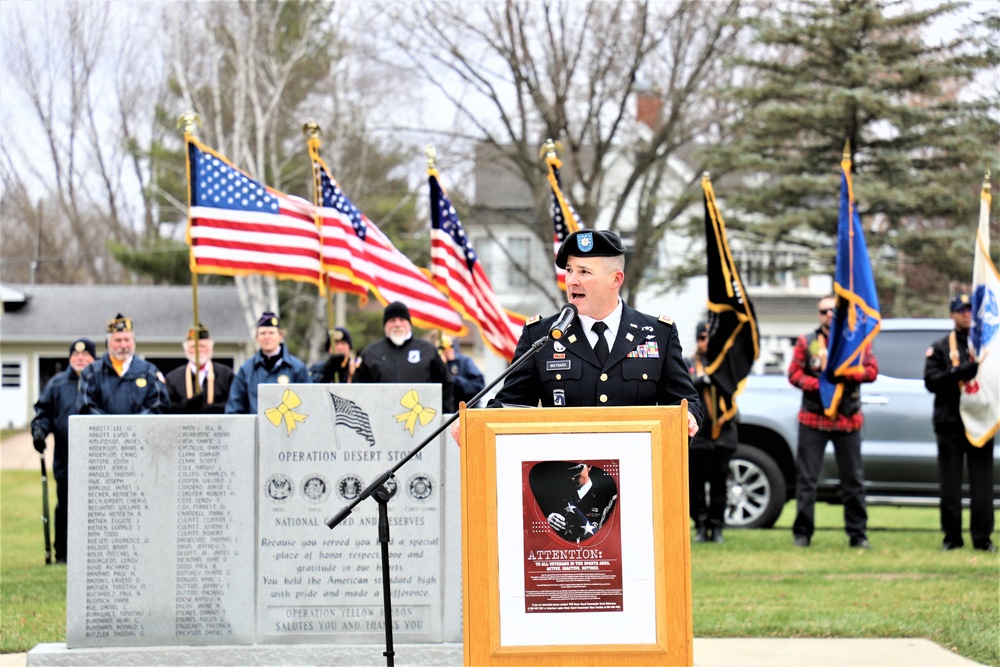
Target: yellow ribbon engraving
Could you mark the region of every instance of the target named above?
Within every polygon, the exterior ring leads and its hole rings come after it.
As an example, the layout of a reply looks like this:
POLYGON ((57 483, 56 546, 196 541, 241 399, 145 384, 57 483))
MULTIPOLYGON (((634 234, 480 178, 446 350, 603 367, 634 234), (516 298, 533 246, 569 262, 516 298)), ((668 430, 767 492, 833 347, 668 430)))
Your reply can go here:
POLYGON ((409 431, 412 437, 414 434, 414 428, 417 420, 419 419, 421 425, 425 426, 433 419, 436 414, 436 410, 432 408, 426 408, 419 403, 419 397, 416 390, 410 390, 404 395, 400 401, 401 405, 410 411, 394 415, 398 422, 406 422, 404 427, 409 431))
POLYGON ((290 436, 291 432, 296 429, 296 422, 304 422, 308 415, 298 414, 292 410, 301 404, 301 399, 290 389, 284 391, 281 402, 277 407, 266 409, 264 413, 265 417, 275 426, 279 426, 284 418, 287 430, 287 435, 290 436))

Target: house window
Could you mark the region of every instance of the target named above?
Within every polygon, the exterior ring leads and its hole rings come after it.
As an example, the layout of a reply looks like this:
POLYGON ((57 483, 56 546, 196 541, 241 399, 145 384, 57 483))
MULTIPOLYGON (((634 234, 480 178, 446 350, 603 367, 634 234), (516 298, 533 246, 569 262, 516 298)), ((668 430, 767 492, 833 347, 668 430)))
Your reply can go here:
POLYGON ((510 256, 507 273, 507 285, 512 288, 524 288, 529 286, 529 276, 532 270, 531 261, 531 238, 523 236, 508 237, 507 245, 510 256))
POLYGON ((9 388, 16 389, 21 387, 21 364, 18 362, 6 362, 2 364, 2 381, 0 381, 1 388, 9 388))
POLYGON ((759 249, 742 250, 733 254, 745 287, 767 287, 792 288, 805 287, 809 281, 803 269, 808 266, 808 255, 804 252, 785 250, 768 251, 759 249))

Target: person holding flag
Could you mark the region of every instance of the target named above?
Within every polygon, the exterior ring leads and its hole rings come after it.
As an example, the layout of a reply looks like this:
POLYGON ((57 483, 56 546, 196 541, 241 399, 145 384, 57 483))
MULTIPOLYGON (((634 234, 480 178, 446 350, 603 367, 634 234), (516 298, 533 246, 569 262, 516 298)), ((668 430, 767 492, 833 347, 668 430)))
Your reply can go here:
POLYGON ((881 318, 877 294, 861 221, 856 209, 851 176, 850 143, 845 146, 841 167, 841 188, 834 287, 836 294, 819 300, 819 329, 798 338, 788 372, 789 381, 803 392, 799 421, 796 492, 797 512, 793 525, 794 545, 809 547, 815 527, 814 512, 818 478, 827 442, 833 442, 843 498, 845 526, 851 548, 871 549, 866 533, 867 515, 861 454, 861 428, 863 424, 859 384, 875 381, 878 374, 878 365, 870 346, 880 328, 881 318))
POLYGON ((997 551, 991 540, 994 524, 993 500, 993 438, 975 447, 968 438, 960 409, 960 398, 966 387, 975 386, 979 365, 969 352, 969 333, 972 323, 972 300, 966 292, 952 296, 949 309, 956 328, 927 349, 924 378, 926 388, 935 395, 933 421, 938 450, 938 468, 940 488, 940 524, 944 534, 942 550, 949 551, 963 547, 962 528, 962 488, 963 468, 967 464, 971 501, 970 532, 974 548, 990 552, 997 551))

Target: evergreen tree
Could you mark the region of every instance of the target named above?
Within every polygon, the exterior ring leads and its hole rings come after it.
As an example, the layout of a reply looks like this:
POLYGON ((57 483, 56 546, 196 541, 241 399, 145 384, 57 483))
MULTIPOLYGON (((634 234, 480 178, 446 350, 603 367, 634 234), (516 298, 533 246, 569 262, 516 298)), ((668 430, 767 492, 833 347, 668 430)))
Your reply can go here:
POLYGON ((950 41, 934 45, 925 40, 926 28, 932 19, 963 7, 965 3, 947 3, 921 11, 906 11, 901 3, 884 0, 798 0, 782 5, 780 13, 763 14, 748 21, 765 56, 741 59, 736 65, 746 68, 746 85, 730 91, 743 108, 733 128, 734 142, 716 151, 716 172, 739 171, 752 186, 721 191, 731 229, 743 231, 742 241, 772 249, 786 243, 810 248, 831 274, 838 213, 839 167, 845 141, 849 139, 858 209, 866 229, 884 315, 940 315, 950 281, 968 281, 983 172, 996 160, 998 129, 996 96, 969 99, 975 77, 998 63, 996 44, 969 31, 950 41))

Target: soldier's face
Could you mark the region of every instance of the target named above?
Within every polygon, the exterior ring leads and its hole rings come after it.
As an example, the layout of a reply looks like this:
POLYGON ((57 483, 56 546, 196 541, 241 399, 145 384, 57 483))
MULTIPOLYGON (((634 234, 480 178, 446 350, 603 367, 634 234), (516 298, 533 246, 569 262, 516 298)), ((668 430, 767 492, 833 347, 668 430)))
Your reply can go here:
POLYGON ((411 334, 412 328, 410 321, 402 317, 393 317, 386 321, 384 328, 385 335, 398 345, 401 343, 396 341, 404 341, 411 334))
POLYGON ((133 355, 135 346, 134 334, 131 332, 115 332, 108 335, 107 344, 109 353, 116 361, 123 362, 133 355))
POLYGON ((972 308, 970 307, 963 308, 959 311, 951 313, 951 317, 955 323, 958 330, 968 331, 971 327, 972 321, 972 308))
POLYGON ((78 374, 95 360, 88 351, 84 350, 82 351, 74 351, 69 358, 70 365, 78 374))
POLYGON ((566 270, 567 300, 577 307, 579 314, 600 320, 606 317, 617 307, 619 290, 623 282, 624 274, 622 270, 611 270, 603 257, 583 258, 570 256, 567 260, 566 270))
POLYGON ((818 314, 820 326, 824 332, 828 332, 832 321, 836 306, 836 300, 833 298, 824 298, 818 302, 818 314))
POLYGON ((341 340, 336 342, 334 346, 334 353, 346 356, 349 356, 351 349, 350 345, 345 341, 341 340))
MULTIPOLYGON (((213 341, 206 339, 198 340, 198 362, 203 365, 210 361, 214 349, 214 345, 213 341)), ((195 364, 195 342, 187 339, 184 344, 186 357, 191 364, 195 364)))
POLYGON ((257 328, 256 340, 261 351, 268 356, 272 356, 278 351, 283 340, 282 332, 277 327, 265 326, 257 328))

